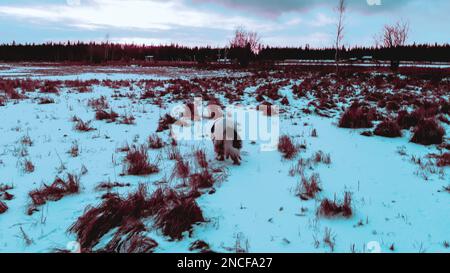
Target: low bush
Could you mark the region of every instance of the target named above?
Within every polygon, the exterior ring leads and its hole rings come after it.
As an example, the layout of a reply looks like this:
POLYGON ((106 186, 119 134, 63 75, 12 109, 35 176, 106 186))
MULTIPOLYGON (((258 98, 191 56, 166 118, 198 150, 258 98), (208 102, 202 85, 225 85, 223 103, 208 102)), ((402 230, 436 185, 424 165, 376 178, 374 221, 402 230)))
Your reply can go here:
POLYGON ((82 132, 87 132, 95 130, 96 129, 90 126, 90 122, 85 122, 80 119, 79 118, 76 122, 75 127, 76 130, 82 132))
POLYGON ((165 144, 161 138, 156 134, 152 134, 154 135, 149 136, 148 141, 149 148, 154 149, 159 149, 163 148, 165 144))
POLYGON ((374 134, 380 136, 392 138, 399 137, 403 136, 402 135, 401 129, 397 122, 392 120, 386 120, 378 124, 374 131, 374 134))
POLYGON ((434 118, 427 118, 429 119, 424 119, 420 121, 417 125, 414 130, 414 134, 411 140, 411 142, 419 144, 426 145, 440 144, 443 142, 443 138, 445 134, 445 130, 438 123, 434 118))
POLYGON ((289 136, 285 135, 284 135, 280 137, 278 145, 278 151, 284 155, 282 156, 286 159, 291 159, 295 157, 299 151, 299 148, 294 144, 289 136))
POLYGON ((155 217, 155 225, 162 230, 163 234, 170 237, 171 239, 180 240, 183 236, 183 232, 190 231, 193 225, 205 221, 201 210, 194 198, 186 198, 178 194, 172 194, 170 199, 166 199, 165 205, 158 211, 155 217))
POLYGON ((307 178, 304 176, 302 176, 300 183, 297 187, 296 191, 296 195, 302 199, 303 200, 307 200, 315 198, 316 194, 322 190, 320 186, 320 179, 318 174, 314 174, 307 178))
POLYGON ((376 110, 371 109, 367 107, 360 106, 359 104, 355 102, 344 112, 339 121, 339 127, 344 128, 355 128, 353 129, 362 128, 370 128, 374 126, 372 122, 376 117, 376 110))
POLYGON ((344 201, 340 203, 335 200, 332 201, 326 198, 327 199, 322 200, 322 201, 318 209, 317 214, 325 217, 329 217, 342 216, 347 218, 352 216, 351 199, 351 194, 347 191, 344 196, 344 201))
POLYGON ((140 185, 137 191, 124 198, 121 198, 114 194, 108 195, 98 207, 87 207, 84 213, 69 229, 69 231, 75 233, 77 236, 77 240, 80 244, 83 251, 89 251, 97 244, 102 237, 112 229, 120 226, 126 223, 127 219, 140 219, 144 217, 148 217, 152 212, 152 208, 147 197, 147 190, 144 185, 140 185))
POLYGON ((141 145, 140 147, 132 146, 125 157, 126 171, 128 175, 148 175, 159 172, 159 168, 156 164, 150 163, 146 145, 141 145))
POLYGON ((108 120, 112 122, 116 121, 116 120, 119 116, 118 114, 111 109, 110 108, 109 112, 105 110, 98 109, 96 112, 95 116, 96 120, 108 120))
POLYGON ((8 207, 4 202, 0 201, 0 214, 1 214, 5 213, 8 209, 8 207))
POLYGON ((168 114, 164 114, 166 115, 160 118, 158 123, 158 127, 156 131, 157 132, 161 132, 167 130, 169 130, 170 126, 176 122, 176 119, 170 115, 168 114))
POLYGON ((80 189, 80 183, 78 175, 68 174, 66 180, 61 179, 60 177, 56 177, 55 181, 49 186, 45 184, 40 188, 30 192, 29 195, 32 201, 28 209, 28 215, 30 215, 34 212, 38 210, 38 207, 44 205, 48 201, 57 201, 68 195, 79 193, 80 189))

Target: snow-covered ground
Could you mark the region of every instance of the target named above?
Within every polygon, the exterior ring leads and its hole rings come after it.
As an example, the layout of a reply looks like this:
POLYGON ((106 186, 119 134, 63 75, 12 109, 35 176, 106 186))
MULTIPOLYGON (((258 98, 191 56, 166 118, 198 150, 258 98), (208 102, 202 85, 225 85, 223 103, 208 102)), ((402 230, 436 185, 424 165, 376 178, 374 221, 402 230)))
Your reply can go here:
MULTIPOLYGON (((280 134, 288 135, 303 147, 295 158, 287 160, 277 151, 260 151, 260 141, 243 140, 242 165, 234 166, 231 161, 217 162, 209 138, 197 141, 179 141, 178 146, 185 158, 193 160, 193 148, 204 148, 210 165, 221 169, 226 178, 214 185, 215 191, 201 195, 196 200, 207 222, 193 226, 192 234, 185 233, 182 240, 171 240, 153 225, 153 219, 142 219, 148 228, 146 235, 157 242, 156 252, 188 252, 191 244, 198 240, 205 241, 214 252, 248 251, 253 252, 365 252, 376 251, 379 245, 381 252, 450 252, 450 193, 443 188, 450 186, 449 167, 437 167, 428 155, 442 153, 443 147, 414 144, 410 142, 411 132, 404 129, 402 137, 392 139, 377 136, 367 137, 360 134, 364 129, 342 129, 337 126, 340 113, 360 91, 339 102, 338 107, 329 111, 327 117, 304 111, 315 98, 310 94, 301 98, 293 95, 293 87, 305 79, 300 77, 288 79, 279 90, 280 95, 289 99, 290 105, 282 105, 277 101, 272 101, 280 107, 280 134), (319 151, 330 155, 331 163, 312 162, 304 169, 304 175, 308 177, 315 173, 319 174, 322 191, 309 201, 302 200, 294 193, 302 177, 291 171, 299 160, 311 158, 319 151), (323 198, 342 200, 345 192, 351 192, 353 214, 350 218, 340 217, 325 218, 316 213, 323 198), (425 168, 413 161, 412 157, 431 163, 425 168)), ((169 130, 157 134, 168 144, 162 149, 149 149, 151 160, 158 158, 159 173, 146 176, 121 175, 124 171, 124 153, 117 150, 127 145, 146 143, 149 136, 155 133, 159 118, 184 100, 171 93, 164 94, 159 102, 155 99, 140 99, 141 93, 149 89, 138 80, 163 81, 153 89, 156 93, 171 87, 180 88, 172 79, 182 79, 188 82, 199 77, 211 82, 223 82, 217 86, 209 86, 209 91, 227 105, 226 92, 243 82, 245 86, 238 102, 251 106, 258 105, 255 94, 257 88, 269 82, 275 83, 284 79, 268 76, 260 78, 250 73, 172 68, 146 69, 144 73, 137 68, 103 68, 97 71, 71 69, 67 74, 61 68, 2 65, 0 77, 45 80, 131 80, 130 86, 113 87, 102 84, 92 85, 92 92, 81 93, 70 87, 59 87, 59 93, 25 92, 26 98, 7 100, 4 106, 0 106, 0 184, 13 186, 7 193, 14 195, 13 200, 3 201, 9 208, 0 217, 0 252, 49 252, 69 247, 78 237, 67 230, 82 215, 86 207, 99 205, 105 192, 95 189, 100 182, 115 181, 131 185, 111 190, 122 195, 136 191, 139 184, 146 184, 149 194, 163 184, 169 187, 179 188, 179 183, 170 177, 175 163, 168 158, 169 130), (65 196, 58 201, 49 201, 30 216, 26 213, 31 201, 29 192, 54 181, 57 175, 64 179, 67 173, 81 174, 81 189, 79 193, 65 196), (120 115, 132 115, 136 119, 133 125, 95 120, 95 111, 87 103, 104 95, 111 108, 120 115), (73 116, 89 123, 96 130, 81 132, 74 129, 73 116), (41 97, 53 98, 54 104, 37 104, 41 97), (79 148, 79 155, 75 157, 68 152, 76 144, 79 148), (26 161, 32 162, 34 170, 25 170, 26 161)), ((107 243, 117 229, 113 229, 102 238, 97 248, 107 243)), ((448 137, 450 133, 449 125, 442 123, 448 137)))

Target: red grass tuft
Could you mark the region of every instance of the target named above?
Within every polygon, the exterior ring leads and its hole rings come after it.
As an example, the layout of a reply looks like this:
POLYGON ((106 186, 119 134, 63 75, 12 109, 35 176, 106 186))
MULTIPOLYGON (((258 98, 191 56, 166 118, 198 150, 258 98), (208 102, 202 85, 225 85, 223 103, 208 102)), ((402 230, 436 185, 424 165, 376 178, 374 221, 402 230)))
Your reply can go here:
POLYGON ((443 167, 450 166, 450 153, 445 153, 437 157, 437 166, 439 167, 443 167))
POLYGON ((40 92, 43 93, 59 93, 59 91, 57 87, 56 83, 48 81, 45 81, 44 85, 41 87, 40 92))
POLYGON ((205 221, 201 210, 193 198, 187 198, 177 194, 172 194, 171 198, 167 200, 165 204, 157 213, 155 217, 155 225, 159 228, 161 228, 164 235, 168 236, 172 239, 180 240, 183 236, 183 232, 190 231, 194 224, 205 221))
POLYGON ((410 142, 426 145, 440 144, 443 142, 443 138, 445 134, 445 130, 438 123, 433 117, 428 119, 424 119, 420 121, 414 130, 414 134, 410 142))
POLYGON ((95 116, 96 120, 108 120, 112 122, 114 122, 119 116, 118 114, 111 109, 108 113, 108 111, 98 109, 95 116))
POLYGON ((169 160, 180 160, 182 157, 180 151, 177 146, 170 146, 167 150, 167 152, 169 160))
POLYGON ((330 154, 326 154, 322 151, 319 151, 315 153, 312 159, 316 163, 323 163, 327 165, 331 164, 331 158, 330 154))
POLYGON ((96 129, 90 126, 90 122, 85 122, 80 119, 79 118, 76 122, 75 127, 76 130, 82 132, 87 132, 95 130, 96 129))
POLYGON ((164 115, 166 116, 160 118, 158 123, 158 127, 156 131, 157 132, 161 132, 169 129, 170 127, 170 125, 174 124, 176 121, 176 119, 170 115, 168 114, 164 115))
POLYGON ((301 182, 297 187, 296 191, 296 195, 302 199, 303 200, 307 200, 315 198, 315 197, 317 193, 322 191, 321 187, 320 186, 320 179, 318 174, 313 174, 309 179, 303 176, 302 177, 301 182))
POLYGON ((190 175, 189 180, 190 186, 194 189, 199 189, 210 188, 214 185, 215 181, 215 180, 212 174, 206 169, 202 170, 204 171, 190 175))
POLYGON ((57 201, 63 198, 64 196, 74 194, 79 192, 80 188, 80 184, 78 176, 71 174, 67 174, 67 180, 65 181, 58 177, 57 176, 55 180, 50 186, 44 185, 39 189, 34 190, 29 193, 30 198, 32 199, 32 203, 28 209, 28 215, 30 215, 34 212, 37 211, 37 207, 43 205, 48 201, 57 201))
POLYGON ((149 136, 148 140, 149 148, 154 149, 159 149, 163 148, 165 144, 161 138, 156 134, 152 134, 154 135, 149 136))
POLYGON ((133 146, 127 153, 125 160, 127 164, 127 174, 132 175, 147 175, 159 172, 159 169, 156 164, 150 163, 146 146, 142 145, 143 146, 137 147, 133 146))
POLYGON ((291 159, 295 157, 299 151, 299 148, 295 145, 293 143, 290 137, 286 135, 284 135, 280 137, 278 145, 278 151, 282 153, 284 158, 287 159, 291 159))
POLYGON ((341 117, 339 123, 339 127, 344 128, 370 128, 373 126, 372 122, 375 118, 376 114, 375 110, 360 106, 356 101, 351 107, 347 109, 341 117))
POLYGON ((4 202, 0 201, 0 214, 1 214, 5 213, 8 209, 8 207, 4 202))
POLYGON ((189 177, 191 173, 189 162, 181 158, 177 160, 172 173, 172 178, 175 177, 179 178, 184 180, 185 179, 189 177))
POLYGON ((386 120, 377 125, 377 126, 374 132, 375 135, 392 138, 399 137, 403 136, 402 135, 401 129, 397 122, 392 120, 386 120))
POLYGON ((326 198, 327 199, 322 200, 322 201, 318 209, 317 214, 320 215, 327 217, 333 217, 341 215, 344 217, 348 218, 352 216, 351 199, 351 194, 347 191, 344 196, 344 201, 340 204, 336 202, 336 200, 332 201, 326 198))
POLYGON ((196 160, 197 163, 200 168, 207 169, 209 164, 208 163, 206 156, 205 151, 201 149, 197 149, 194 153, 196 160))
POLYGON ((77 234, 78 241, 83 249, 89 251, 95 246, 104 235, 112 229, 126 223, 127 219, 139 219, 151 215, 151 205, 147 199, 147 192, 144 185, 140 185, 138 190, 134 193, 125 198, 121 198, 116 195, 110 194, 98 207, 88 207, 83 214, 68 230, 77 234))
POLYGON ((132 218, 127 218, 116 233, 109 243, 102 249, 98 252, 115 253, 152 253, 158 245, 158 243, 149 237, 145 237, 142 233, 147 231, 143 223, 139 220, 132 218))
POLYGON ((33 163, 29 159, 25 159, 23 163, 23 171, 27 173, 33 173, 35 169, 35 167, 33 163))
POLYGON ((128 114, 121 116, 121 120, 120 123, 123 124, 130 125, 134 125, 135 123, 135 117, 131 114, 128 114))
POLYGON ((95 110, 100 110, 109 108, 109 104, 106 98, 107 97, 101 96, 100 98, 96 99, 90 99, 88 102, 88 106, 92 107, 95 110))

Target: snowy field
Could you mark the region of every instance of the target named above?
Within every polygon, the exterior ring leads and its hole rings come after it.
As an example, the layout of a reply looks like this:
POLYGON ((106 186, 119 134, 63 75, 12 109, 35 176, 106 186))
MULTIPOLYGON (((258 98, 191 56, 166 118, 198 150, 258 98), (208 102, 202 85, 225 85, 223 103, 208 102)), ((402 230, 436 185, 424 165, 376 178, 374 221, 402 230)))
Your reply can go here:
MULTIPOLYGON (((436 80, 404 75, 365 72, 337 79, 332 74, 291 70, 234 72, 227 70, 202 70, 193 68, 87 67, 39 66, 2 64, 0 71, 0 252, 106 251, 111 252, 348 252, 450 252, 450 188, 449 165, 450 106, 449 97, 450 75, 436 80), (241 104, 255 109, 262 104, 280 107, 276 113, 266 113, 267 119, 280 119, 280 136, 287 136, 274 151, 261 151, 262 140, 243 140, 241 165, 234 165, 231 160, 217 161, 209 135, 200 140, 177 140, 169 133, 180 125, 163 119, 176 105, 193 102, 193 97, 202 97, 204 106, 212 102, 225 106, 241 104), (139 159, 148 165, 131 166, 140 154, 149 158, 139 159), (396 124, 384 127, 379 124, 386 120, 396 124), (201 162, 203 151, 207 162, 201 162)), ((195 119, 183 121, 184 128, 211 122, 206 110, 195 119)))

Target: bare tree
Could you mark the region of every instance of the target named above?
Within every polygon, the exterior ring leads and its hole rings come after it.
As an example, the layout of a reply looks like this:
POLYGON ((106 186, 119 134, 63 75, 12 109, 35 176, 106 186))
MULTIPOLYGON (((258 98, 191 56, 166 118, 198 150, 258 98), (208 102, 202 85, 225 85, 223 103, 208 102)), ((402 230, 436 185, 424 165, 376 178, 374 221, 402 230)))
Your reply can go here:
POLYGON ((244 67, 248 65, 252 57, 260 52, 262 45, 260 41, 260 38, 257 32, 248 31, 243 27, 236 27, 235 34, 233 38, 230 42, 230 55, 237 59, 239 61, 240 65, 244 67))
POLYGON ((385 47, 389 48, 401 46, 404 46, 407 40, 409 33, 409 23, 407 22, 403 22, 399 21, 392 25, 385 25, 381 35, 379 39, 380 39, 378 43, 385 47))
POLYGON ((261 40, 257 32, 249 31, 247 31, 244 27, 240 26, 235 29, 235 34, 233 38, 230 42, 230 46, 231 48, 235 47, 244 48, 248 45, 250 45, 250 49, 254 54, 258 54, 262 47, 261 40))
MULTIPOLYGON (((406 22, 399 21, 392 25, 385 25, 382 32, 376 39, 376 43, 377 47, 379 46, 387 48, 396 48, 405 45, 409 35, 409 24, 410 23, 406 22)), ((399 60, 391 59, 391 68, 396 69, 399 65, 399 60)))
POLYGON ((343 40, 344 36, 344 21, 346 9, 346 1, 344 0, 339 0, 338 6, 336 8, 337 14, 338 12, 338 17, 337 28, 335 45, 336 49, 335 55, 336 71, 337 76, 339 73, 339 50, 341 46, 341 41, 343 40))

